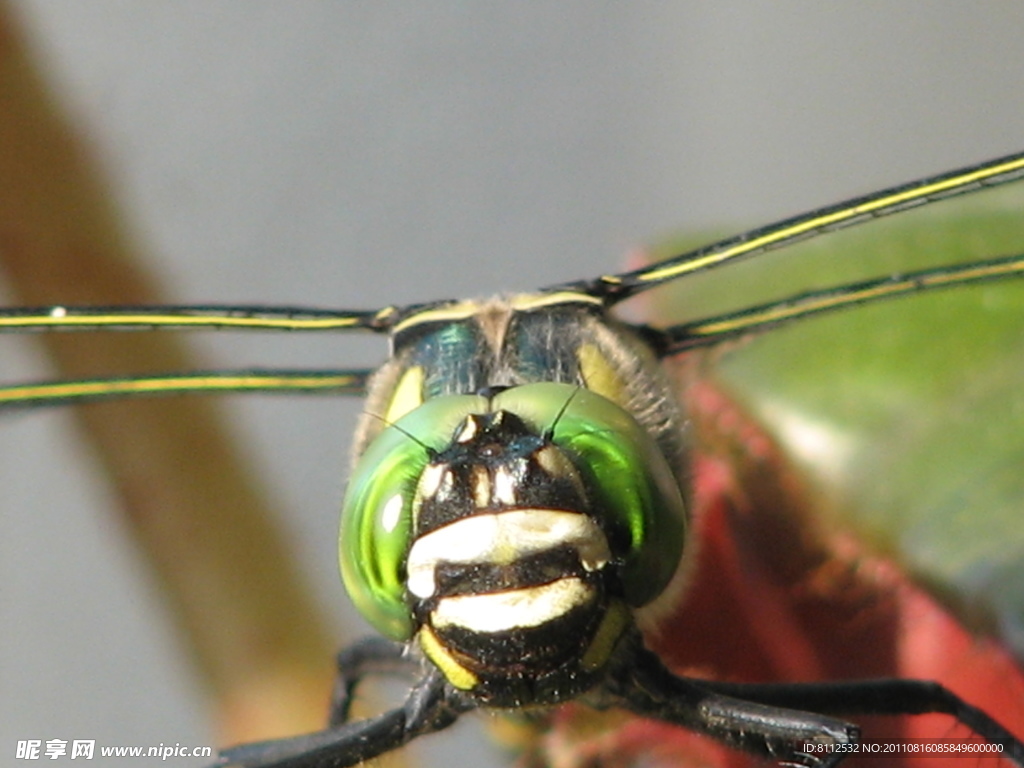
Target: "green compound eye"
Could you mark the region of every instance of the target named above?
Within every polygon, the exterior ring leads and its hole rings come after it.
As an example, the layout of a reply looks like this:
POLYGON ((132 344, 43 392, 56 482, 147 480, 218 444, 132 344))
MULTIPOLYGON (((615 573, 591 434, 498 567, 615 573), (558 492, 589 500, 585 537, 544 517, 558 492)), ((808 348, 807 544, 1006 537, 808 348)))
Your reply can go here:
POLYGON ((350 480, 342 508, 339 554, 342 577, 348 592, 358 610, 379 632, 395 640, 408 640, 414 632, 413 620, 404 599, 404 561, 411 543, 413 502, 418 481, 430 457, 428 449, 440 451, 448 444, 456 427, 469 413, 487 411, 487 399, 475 396, 450 396, 429 400, 380 433, 361 456, 350 480))
POLYGON ((647 604, 663 591, 673 576, 682 555, 686 529, 687 511, 675 474, 657 445, 629 413, 613 402, 588 390, 561 383, 539 383, 509 389, 494 397, 491 408, 514 412, 542 432, 555 425, 552 442, 566 453, 588 479, 595 494, 594 507, 588 512, 598 518, 607 531, 625 535, 629 547, 620 571, 627 602, 638 607, 647 604))
POLYGON ((621 575, 628 603, 641 607, 659 595, 671 579, 681 556, 685 534, 686 510, 676 479, 656 444, 624 409, 593 392, 566 384, 540 383, 514 387, 495 396, 490 402, 479 396, 448 396, 431 399, 380 433, 361 456, 344 500, 340 540, 340 560, 343 579, 356 607, 379 632, 399 641, 409 639, 416 630, 405 599, 405 559, 412 542, 412 512, 418 481, 430 458, 428 449, 440 453, 450 442, 455 429, 469 414, 503 410, 515 413, 542 435, 554 426, 553 443, 566 453, 587 479, 594 495, 592 514, 628 548, 621 556, 621 575))

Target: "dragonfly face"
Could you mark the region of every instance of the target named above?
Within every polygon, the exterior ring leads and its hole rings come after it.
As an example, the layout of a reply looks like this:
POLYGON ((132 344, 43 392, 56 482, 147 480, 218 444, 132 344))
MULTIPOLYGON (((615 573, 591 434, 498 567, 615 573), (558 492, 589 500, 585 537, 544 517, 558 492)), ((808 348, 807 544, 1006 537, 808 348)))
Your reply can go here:
MULTIPOLYGON (((682 438, 692 421, 682 415, 655 361, 820 313, 900 295, 1024 274, 1024 258, 1017 253, 970 264, 879 277, 656 330, 618 324, 606 312, 619 301, 679 278, 800 239, 1024 175, 1024 157, 1019 154, 840 204, 707 246, 657 265, 492 302, 457 302, 373 312, 342 312, 259 307, 53 308, 5 311, 0 317, 4 330, 131 327, 209 327, 365 330, 391 333, 395 356, 379 371, 257 371, 13 386, 0 391, 0 404, 75 402, 107 397, 157 393, 307 390, 370 393, 342 523, 341 560, 344 578, 357 606, 392 643, 364 643, 342 657, 331 728, 322 734, 225 750, 221 765, 351 765, 453 722, 460 713, 482 706, 514 707, 555 704, 575 697, 598 709, 617 707, 705 734, 732 746, 807 766, 822 763, 817 745, 837 756, 857 740, 857 727, 829 715, 949 713, 1024 765, 1024 744, 1000 724, 938 685, 902 680, 786 685, 743 685, 685 678, 671 672, 645 646, 638 626, 671 610, 685 566, 689 464, 682 438), (414 682, 405 706, 366 721, 347 722, 350 692, 365 676, 402 666, 414 682)), ((1009 661, 1005 677, 1020 683, 1020 669, 1009 661)))
POLYGON ((513 707, 557 703, 593 686, 627 627, 627 611, 653 603, 682 569, 686 511, 681 489, 687 471, 681 445, 682 415, 654 358, 638 338, 606 317, 588 296, 532 296, 422 309, 401 322, 393 360, 378 374, 357 448, 358 457, 342 513, 341 567, 349 592, 364 615, 383 633, 402 642, 413 637, 452 684, 491 706, 513 707))

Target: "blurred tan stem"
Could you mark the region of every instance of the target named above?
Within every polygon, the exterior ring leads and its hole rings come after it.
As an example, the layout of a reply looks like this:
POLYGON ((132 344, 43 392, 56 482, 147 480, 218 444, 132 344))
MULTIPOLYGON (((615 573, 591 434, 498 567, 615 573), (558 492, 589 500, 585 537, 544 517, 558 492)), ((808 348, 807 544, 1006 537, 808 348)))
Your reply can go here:
MULTIPOLYGON (((193 397, 81 407, 75 413, 119 495, 124 525, 150 565, 183 638, 216 703, 222 737, 227 743, 322 728, 337 638, 330 639, 263 492, 226 437, 222 418, 210 401, 193 397)), ((20 304, 63 304, 159 303, 165 301, 135 259, 138 249, 130 240, 92 158, 50 96, 31 59, 11 8, 1 5, 0 20, 0 250, 9 283, 20 304)), ((174 334, 50 334, 42 337, 63 377, 154 370, 187 370, 197 365, 174 334)))

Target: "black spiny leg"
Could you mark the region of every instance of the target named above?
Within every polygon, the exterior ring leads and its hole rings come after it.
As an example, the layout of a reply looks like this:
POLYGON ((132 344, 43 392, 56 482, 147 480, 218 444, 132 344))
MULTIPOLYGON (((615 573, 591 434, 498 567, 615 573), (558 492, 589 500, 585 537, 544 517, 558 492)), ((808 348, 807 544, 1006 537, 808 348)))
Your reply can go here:
POLYGON ((406 645, 371 635, 344 649, 337 655, 337 674, 331 698, 328 726, 338 726, 348 721, 354 689, 369 675, 403 676, 413 682, 423 674, 421 662, 407 654, 406 645))
MULTIPOLYGON (((949 714, 987 740, 1003 746, 1003 756, 1024 768, 1024 744, 988 715, 935 682, 887 679, 839 683, 739 684, 698 681, 675 676, 634 637, 626 641, 604 684, 586 696, 595 707, 622 707, 642 716, 662 720, 713 737, 724 744, 789 764, 814 768, 832 768, 848 755, 860 735, 856 725, 820 713, 849 714, 911 715, 936 712, 949 714)), ((435 668, 406 655, 402 645, 375 638, 357 644, 338 656, 339 675, 332 703, 330 729, 294 738, 240 746, 223 751, 216 766, 236 765, 245 768, 344 768, 389 752, 419 736, 446 728, 465 712, 477 707, 470 697, 452 688, 435 668), (369 719, 344 724, 354 687, 370 674, 401 675, 416 679, 403 706, 369 719)))
MULTIPOLYGON (((398 748, 419 736, 438 731, 451 725, 465 712, 476 708, 476 704, 451 687, 436 668, 430 667, 415 683, 402 706, 372 718, 334 725, 326 730, 298 737, 237 746, 221 751, 215 767, 236 766, 243 768, 342 768, 360 763, 398 748)), ((394 645, 382 641, 362 643, 354 647, 350 656, 344 653, 339 656, 339 681, 336 691, 342 692, 332 705, 332 716, 346 712, 352 688, 365 674, 376 671, 404 672, 419 665, 395 652, 394 645)))
POLYGON ((781 684, 758 684, 700 683, 708 690, 771 706, 808 708, 818 712, 837 714, 910 715, 933 713, 948 714, 986 740, 1003 747, 1002 756, 1024 767, 1024 743, 984 711, 974 707, 940 684, 932 681, 893 679, 875 679, 849 682, 781 684))
POLYGON ((709 736, 727 745, 788 764, 808 766, 812 768, 834 766, 844 757, 841 746, 857 743, 860 729, 853 724, 822 715, 736 698, 706 687, 703 682, 677 677, 670 672, 655 655, 637 643, 633 649, 627 649, 621 664, 609 676, 606 691, 612 698, 601 705, 620 706, 642 716, 666 721, 709 736), (816 745, 822 751, 804 752, 805 745, 816 745))
POLYGON ((751 684, 691 680, 674 676, 657 657, 637 643, 625 649, 617 667, 610 673, 606 691, 611 698, 597 702, 602 706, 621 706, 641 715, 670 722, 707 735, 729 745, 788 763, 809 766, 833 766, 853 751, 842 746, 856 744, 860 731, 855 725, 828 717, 835 714, 907 715, 947 713, 987 741, 1002 746, 1001 756, 1024 768, 1024 744, 988 714, 967 703, 938 683, 928 681, 885 679, 832 683, 751 684))

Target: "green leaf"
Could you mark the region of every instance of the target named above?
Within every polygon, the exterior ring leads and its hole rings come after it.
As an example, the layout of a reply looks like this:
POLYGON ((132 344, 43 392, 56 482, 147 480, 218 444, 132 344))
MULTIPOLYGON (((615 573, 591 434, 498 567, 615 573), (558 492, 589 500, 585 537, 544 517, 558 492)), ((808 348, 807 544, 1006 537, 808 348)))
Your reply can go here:
MULTIPOLYGON (((717 352, 716 368, 721 379, 758 414, 826 496, 837 525, 849 526, 885 553, 892 554, 973 625, 1000 632, 1019 652, 1024 651, 1024 280, 1011 280, 928 293, 805 320, 717 352)), ((807 290, 914 269, 1024 252, 1024 191, 1012 188, 930 206, 817 239, 684 281, 659 297, 659 321, 678 322, 807 290)))

